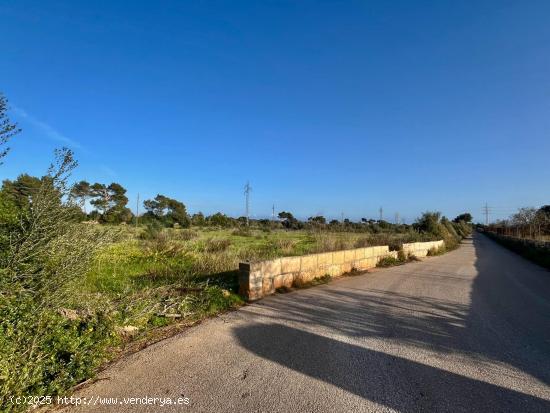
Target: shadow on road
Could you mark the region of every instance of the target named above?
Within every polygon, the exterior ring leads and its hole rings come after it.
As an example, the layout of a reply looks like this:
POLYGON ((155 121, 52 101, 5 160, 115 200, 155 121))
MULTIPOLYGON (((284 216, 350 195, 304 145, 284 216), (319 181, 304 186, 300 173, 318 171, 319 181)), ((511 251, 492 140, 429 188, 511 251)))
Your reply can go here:
POLYGON ((250 326, 236 329, 236 335, 241 345, 257 355, 304 374, 331 384, 372 401, 400 411, 424 410, 429 411, 442 411, 442 406, 446 406, 445 410, 460 411, 471 411, 473 406, 479 411, 536 411, 547 412, 550 407, 550 403, 541 399, 402 358, 375 351, 279 324, 257 324, 250 326), (409 388, 412 382, 415 388, 421 388, 424 392, 416 394, 409 388), (393 374, 383 374, 391 369, 393 374), (441 395, 434 398, 434 391, 441 395), (438 405, 432 405, 436 400, 438 405))
POLYGON ((381 338, 440 353, 461 353, 479 362, 481 368, 489 368, 492 362, 505 363, 517 368, 547 384, 550 380, 550 363, 548 351, 550 340, 550 315, 548 300, 550 296, 550 278, 545 270, 526 262, 485 238, 477 236, 453 253, 471 257, 475 248, 475 274, 461 274, 456 265, 446 264, 443 259, 422 265, 422 272, 417 274, 405 266, 399 269, 394 288, 383 290, 363 288, 320 288, 313 292, 275 299, 286 299, 284 306, 274 304, 273 323, 252 325, 235 329, 234 333, 242 346, 255 354, 286 367, 334 385, 370 400, 401 411, 420 410, 442 410, 533 411, 550 411, 549 401, 399 357, 342 342, 306 331, 310 325, 323 326, 325 331, 347 336, 381 338), (470 305, 461 304, 459 300, 443 300, 393 292, 405 278, 412 276, 433 283, 439 288, 456 288, 458 282, 470 287, 470 305), (290 322, 286 325, 276 324, 275 320, 290 322))

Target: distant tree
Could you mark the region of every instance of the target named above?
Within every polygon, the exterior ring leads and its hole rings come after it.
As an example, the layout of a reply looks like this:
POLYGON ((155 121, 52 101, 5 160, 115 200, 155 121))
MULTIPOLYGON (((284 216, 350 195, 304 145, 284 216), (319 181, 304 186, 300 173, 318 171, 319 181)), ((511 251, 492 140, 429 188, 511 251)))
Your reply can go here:
POLYGON ((281 221, 281 223, 285 228, 290 229, 299 229, 303 227, 303 224, 296 219, 293 215, 292 213, 284 211, 280 212, 279 212, 278 216, 281 221))
POLYGON ((227 227, 231 225, 231 219, 224 214, 220 212, 218 212, 206 218, 209 225, 216 226, 227 227))
POLYGON ((540 232, 545 234, 546 235, 550 234, 550 205, 546 205, 542 207, 537 211, 537 221, 539 222, 540 226, 540 232))
POLYGON ((181 202, 173 199, 168 199, 168 207, 169 213, 168 211, 167 217, 168 221, 172 224, 178 224, 182 227, 189 227, 190 221, 186 209, 185 205, 181 202))
POLYGON ((42 185, 43 180, 49 179, 47 177, 39 178, 26 174, 20 174, 14 181, 6 180, 3 181, 2 190, 7 198, 11 199, 20 210, 29 206, 33 195, 37 193, 42 185))
POLYGON ((329 225, 334 226, 341 224, 339 223, 341 222, 336 219, 332 219, 329 223, 329 225))
POLYGON ((462 221, 467 223, 471 223, 473 218, 471 214, 469 213, 465 213, 458 215, 453 221, 453 222, 458 223, 462 221))
POLYGON ((90 203, 96 207, 100 212, 102 221, 112 223, 129 222, 132 218, 131 211, 126 206, 128 202, 128 198, 126 196, 126 189, 121 185, 117 183, 112 183, 107 186, 100 183, 94 183, 90 188, 89 193, 92 199, 90 203))
POLYGON ((537 210, 532 207, 525 207, 519 209, 517 213, 513 214, 511 218, 514 226, 519 230, 519 236, 525 236, 532 237, 536 235, 536 230, 538 226, 537 219, 537 210))
POLYGON ((10 149, 10 148, 6 146, 9 140, 15 135, 22 130, 18 127, 16 123, 12 123, 7 115, 8 105, 8 101, 6 97, 0 92, 0 165, 3 165, 2 159, 6 156, 10 149))
POLYGON ((279 219, 283 220, 287 220, 294 221, 295 219, 292 213, 284 211, 280 212, 278 214, 279 219))
POLYGON ((98 183, 94 183, 90 188, 90 195, 92 199, 90 202, 93 206, 97 208, 101 215, 105 215, 106 212, 109 207, 110 199, 110 194, 105 184, 98 183))
POLYGON ((200 212, 193 214, 193 216, 191 218, 191 224, 194 226, 199 226, 201 227, 206 225, 206 222, 204 214, 201 212, 200 212))
POLYGON ((309 217, 308 220, 310 223, 319 224, 326 224, 326 218, 322 216, 315 216, 313 217, 309 217))
POLYGON ((148 215, 155 218, 165 225, 170 226, 177 224, 183 227, 189 227, 190 222, 185 205, 181 202, 157 193, 157 196, 153 199, 145 200, 144 205, 148 215))
POLYGON ((91 195, 91 187, 88 182, 83 180, 75 184, 71 190, 70 194, 74 199, 79 200, 81 204, 84 209, 84 212, 86 212, 86 202, 91 195))
POLYGON ((413 227, 420 232, 433 234, 437 236, 441 236, 441 229, 440 225, 441 213, 439 212, 428 212, 423 213, 421 217, 413 224, 413 227))

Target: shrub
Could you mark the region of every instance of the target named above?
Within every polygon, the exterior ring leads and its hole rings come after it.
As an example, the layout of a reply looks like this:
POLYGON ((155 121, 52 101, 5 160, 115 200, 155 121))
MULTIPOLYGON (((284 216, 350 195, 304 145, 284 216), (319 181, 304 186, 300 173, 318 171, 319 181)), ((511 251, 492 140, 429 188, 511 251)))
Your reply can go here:
POLYGON ((293 253, 295 249, 297 242, 296 240, 285 238, 280 238, 272 241, 272 246, 277 249, 281 251, 281 253, 285 255, 289 255, 293 253))
POLYGON ((249 228, 244 227, 240 227, 235 229, 234 229, 231 234, 235 236, 249 237, 252 236, 252 233, 249 228))
POLYGON ((219 238, 221 239, 214 238, 210 238, 205 241, 204 246, 204 248, 203 246, 205 252, 215 253, 216 252, 221 252, 227 250, 231 244, 231 240, 229 239, 219 238))
POLYGON ((387 256, 382 258, 378 261, 378 262, 376 266, 379 267, 389 267, 402 264, 403 262, 397 258, 396 258, 392 256, 387 256))
MULTIPOLYGON (((18 226, 10 229, 10 240, 5 253, 2 257, 0 272, 0 398, 6 403, 5 395, 56 394, 87 377, 99 362, 106 346, 111 341, 112 325, 100 311, 71 321, 58 314, 59 310, 70 302, 71 294, 88 270, 96 250, 112 240, 113 235, 110 231, 92 226, 77 223, 74 206, 70 200, 67 178, 76 164, 69 150, 56 151, 57 163, 50 167, 47 177, 41 181, 39 188, 32 195, 32 201, 18 211, 18 226)), ((14 405, 2 405, 0 410, 16 409, 14 405)))
POLYGON ((151 220, 153 221, 148 222, 144 230, 140 235, 140 238, 146 240, 150 240, 158 238, 160 234, 161 234, 163 230, 163 226, 156 220, 151 220))
POLYGON ((199 237, 199 233, 197 231, 190 229, 184 229, 176 231, 175 231, 173 235, 173 239, 178 240, 188 241, 199 237))

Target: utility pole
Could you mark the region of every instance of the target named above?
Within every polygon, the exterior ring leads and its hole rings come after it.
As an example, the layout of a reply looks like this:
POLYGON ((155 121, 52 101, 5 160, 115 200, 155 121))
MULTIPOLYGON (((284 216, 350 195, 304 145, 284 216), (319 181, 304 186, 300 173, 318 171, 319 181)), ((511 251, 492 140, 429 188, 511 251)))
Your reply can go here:
POLYGON ((140 196, 138 192, 137 196, 136 207, 136 228, 138 227, 139 213, 139 204, 140 196))
POLYGON ((272 220, 275 221, 275 206, 273 203, 272 210, 272 220))
POLYGON ((383 219, 383 209, 381 206, 379 209, 379 221, 382 221, 383 219))
POLYGON ((341 215, 341 222, 344 223, 344 212, 342 212, 341 215))
POLYGON ((246 218, 247 226, 249 226, 249 210, 250 212, 249 205, 249 199, 250 193, 252 189, 248 181, 247 180, 246 186, 245 184, 244 190, 246 206, 246 218))
POLYGON ((395 215, 395 224, 397 224, 398 226, 399 222, 399 212, 396 212, 395 215))
POLYGON ((487 202, 486 202, 484 207, 485 221, 485 225, 488 225, 489 221, 489 208, 487 202))

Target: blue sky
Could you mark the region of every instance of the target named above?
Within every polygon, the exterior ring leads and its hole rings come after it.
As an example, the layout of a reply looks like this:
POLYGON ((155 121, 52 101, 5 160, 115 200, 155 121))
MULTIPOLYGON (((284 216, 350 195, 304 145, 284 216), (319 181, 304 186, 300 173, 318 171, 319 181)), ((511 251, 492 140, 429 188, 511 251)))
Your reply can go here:
POLYGON ((0 179, 11 178, 22 172, 40 175, 47 169, 54 148, 64 145, 73 148, 80 163, 75 179, 105 182, 118 181, 127 188, 133 209, 138 191, 142 200, 160 193, 182 200, 191 212, 211 213, 220 210, 236 217, 244 212, 243 185, 251 180, 253 216, 268 216, 274 203, 277 210, 289 210, 302 217, 320 213, 330 217, 376 217, 381 205, 388 220, 397 212, 410 223, 423 210, 439 210, 450 217, 467 210, 481 221, 481 206, 487 201, 500 218, 517 207, 549 203, 550 185, 550 2, 544 1, 347 1, 257 1, 253 2, 167 1, 4 1, 0 3, 2 50, 0 57, 0 89, 10 100, 13 117, 25 131, 12 141, 12 151, 1 168, 0 179))

